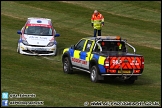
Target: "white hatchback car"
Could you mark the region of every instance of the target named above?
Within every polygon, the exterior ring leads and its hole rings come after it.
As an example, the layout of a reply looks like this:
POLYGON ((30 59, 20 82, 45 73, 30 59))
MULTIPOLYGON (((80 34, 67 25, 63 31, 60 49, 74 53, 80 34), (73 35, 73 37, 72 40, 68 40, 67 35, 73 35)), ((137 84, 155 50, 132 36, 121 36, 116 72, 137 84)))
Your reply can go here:
POLYGON ((56 31, 52 25, 51 19, 45 18, 41 18, 31 17, 27 19, 27 21, 21 30, 17 31, 17 34, 20 34, 20 39, 19 37, 18 43, 17 52, 21 54, 32 55, 52 55, 56 56, 57 54, 57 42, 55 38, 55 37, 59 37, 61 35, 58 33, 56 33, 56 31))

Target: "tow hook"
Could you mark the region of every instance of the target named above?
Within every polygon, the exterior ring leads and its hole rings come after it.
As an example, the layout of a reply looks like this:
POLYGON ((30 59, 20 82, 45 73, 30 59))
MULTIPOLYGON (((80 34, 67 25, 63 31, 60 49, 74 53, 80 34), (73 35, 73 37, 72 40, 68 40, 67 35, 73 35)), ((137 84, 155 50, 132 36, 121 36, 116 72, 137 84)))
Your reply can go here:
POLYGON ((123 76, 123 80, 126 80, 127 78, 127 76, 123 76))

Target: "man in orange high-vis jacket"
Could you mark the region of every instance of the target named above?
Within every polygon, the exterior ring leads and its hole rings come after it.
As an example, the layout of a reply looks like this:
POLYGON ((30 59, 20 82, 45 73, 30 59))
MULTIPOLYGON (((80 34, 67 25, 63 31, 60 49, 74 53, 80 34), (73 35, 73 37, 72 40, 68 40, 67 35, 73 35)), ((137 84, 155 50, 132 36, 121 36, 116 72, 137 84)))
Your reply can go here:
POLYGON ((104 16, 96 10, 95 10, 93 14, 92 13, 91 22, 92 26, 94 29, 94 36, 95 38, 98 31, 98 36, 101 36, 101 30, 104 25, 104 16))

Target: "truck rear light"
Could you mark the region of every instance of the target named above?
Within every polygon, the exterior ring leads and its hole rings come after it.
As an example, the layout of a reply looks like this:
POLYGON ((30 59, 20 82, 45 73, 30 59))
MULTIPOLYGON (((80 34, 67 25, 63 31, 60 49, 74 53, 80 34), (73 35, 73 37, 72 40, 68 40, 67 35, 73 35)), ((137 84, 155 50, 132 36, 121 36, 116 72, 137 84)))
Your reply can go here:
POLYGON ((110 65, 108 63, 104 65, 107 67, 110 65))
POLYGON ((135 74, 139 74, 140 72, 140 70, 134 70, 133 74, 134 73, 135 74))
POLYGON ((109 70, 109 73, 116 73, 118 71, 116 70, 109 70))
POLYGON ((141 57, 141 63, 142 61, 141 65, 141 68, 144 69, 144 57, 141 57))
POLYGON ((109 73, 109 69, 106 69, 106 72, 109 73))
POLYGON ((109 57, 107 57, 104 62, 104 66, 107 70, 109 67, 109 57))

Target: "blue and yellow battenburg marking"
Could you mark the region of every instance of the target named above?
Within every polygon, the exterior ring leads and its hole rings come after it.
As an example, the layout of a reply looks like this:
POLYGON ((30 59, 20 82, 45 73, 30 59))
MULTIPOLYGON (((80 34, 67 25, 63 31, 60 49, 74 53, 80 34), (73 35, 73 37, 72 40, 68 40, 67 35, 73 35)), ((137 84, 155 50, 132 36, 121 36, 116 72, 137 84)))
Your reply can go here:
POLYGON ((79 60, 76 62, 80 63, 79 59, 82 60, 89 61, 93 59, 96 59, 98 61, 98 65, 100 73, 106 73, 106 71, 104 67, 104 62, 106 58, 107 57, 100 56, 96 54, 92 54, 89 52, 80 51, 76 50, 74 52, 74 50, 70 48, 67 48, 63 50, 63 54, 68 51, 70 55, 70 57, 73 57, 79 60))

